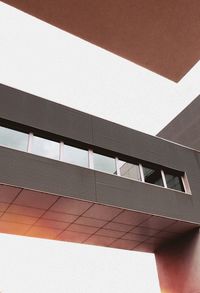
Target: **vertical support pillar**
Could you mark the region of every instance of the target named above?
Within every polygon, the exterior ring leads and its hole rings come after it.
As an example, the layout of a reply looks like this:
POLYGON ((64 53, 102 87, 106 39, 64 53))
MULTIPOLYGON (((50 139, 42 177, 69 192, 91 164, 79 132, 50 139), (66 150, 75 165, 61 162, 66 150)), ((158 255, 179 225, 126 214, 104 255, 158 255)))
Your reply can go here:
POLYGON ((159 280, 162 293, 200 293, 200 230, 198 229, 187 233, 179 238, 175 240, 170 242, 159 249, 155 254, 158 273, 159 280))

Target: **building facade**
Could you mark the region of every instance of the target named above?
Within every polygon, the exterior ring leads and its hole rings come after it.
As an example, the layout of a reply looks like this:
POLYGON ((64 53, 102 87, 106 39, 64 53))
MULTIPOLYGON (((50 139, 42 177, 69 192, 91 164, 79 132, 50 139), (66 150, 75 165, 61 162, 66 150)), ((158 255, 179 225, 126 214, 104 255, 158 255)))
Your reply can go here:
POLYGON ((200 199, 199 195, 200 185, 200 153, 190 148, 156 137, 151 136, 35 96, 1 84, 0 89, 0 158, 2 171, 0 175, 0 232, 67 241, 117 248, 155 253, 161 289, 166 293, 179 293, 198 292, 200 284, 200 262, 198 257, 199 251, 200 199))
POLYGON ((200 125, 200 96, 199 96, 195 99, 176 117, 158 133, 158 136, 178 143, 192 148, 198 150, 200 150, 200 131, 199 133, 200 125))

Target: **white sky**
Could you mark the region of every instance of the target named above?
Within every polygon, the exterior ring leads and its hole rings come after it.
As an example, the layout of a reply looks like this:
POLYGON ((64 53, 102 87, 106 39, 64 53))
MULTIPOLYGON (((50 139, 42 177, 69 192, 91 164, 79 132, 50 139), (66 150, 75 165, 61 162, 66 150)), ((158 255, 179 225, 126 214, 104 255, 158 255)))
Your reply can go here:
MULTIPOLYGON (((163 77, 54 27, 0 2, 0 82, 63 104, 153 135, 159 131, 200 93, 200 61, 178 84, 163 77)), ((49 293, 53 292, 78 293, 128 293, 132 292, 141 293, 159 293, 159 288, 153 255, 104 248, 21 237, 0 234, 0 289, 5 293, 49 293)))
POLYGON ((57 241, 43 240, 32 238, 0 234, 0 289, 4 293, 102 293, 128 293, 132 292, 141 293, 155 293, 159 292, 155 263, 151 254, 145 254, 115 249, 111 249, 86 245, 72 244, 57 241))

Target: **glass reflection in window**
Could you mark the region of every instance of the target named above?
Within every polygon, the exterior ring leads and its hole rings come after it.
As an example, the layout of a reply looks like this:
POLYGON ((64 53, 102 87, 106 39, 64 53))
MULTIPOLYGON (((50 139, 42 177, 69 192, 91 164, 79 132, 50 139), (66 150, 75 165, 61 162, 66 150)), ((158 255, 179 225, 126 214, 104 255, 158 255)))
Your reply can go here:
POLYGON ((59 143, 39 137, 35 136, 33 136, 33 138, 31 150, 32 153, 35 154, 46 157, 54 159, 59 159, 59 143))
POLYGON ((167 183, 167 187, 173 189, 180 191, 184 191, 183 192, 185 191, 184 188, 181 176, 174 175, 167 173, 165 173, 166 183, 167 183))
POLYGON ((0 126, 0 145, 1 145, 19 150, 26 151, 27 151, 28 139, 28 134, 11 129, 3 127, 0 126))
POLYGON ((123 177, 129 178, 132 179, 141 181, 141 177, 139 167, 139 165, 134 164, 119 160, 120 175, 123 177))
POLYGON ((64 145, 62 160, 69 163, 84 167, 88 167, 88 151, 78 148, 67 145, 64 145))
POLYGON ((145 182, 160 186, 164 186, 161 174, 161 170, 156 168, 151 167, 153 168, 145 167, 143 165, 143 169, 145 182))
POLYGON ((100 171, 112 174, 116 174, 116 168, 115 159, 107 156, 101 155, 100 154, 94 153, 94 169, 100 171))

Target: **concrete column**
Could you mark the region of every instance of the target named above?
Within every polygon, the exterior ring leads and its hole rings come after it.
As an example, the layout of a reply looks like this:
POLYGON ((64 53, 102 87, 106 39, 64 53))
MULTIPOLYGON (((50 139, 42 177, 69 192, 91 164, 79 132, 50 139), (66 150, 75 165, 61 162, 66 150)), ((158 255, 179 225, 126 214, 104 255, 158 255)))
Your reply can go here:
POLYGON ((200 293, 200 230, 198 229, 184 235, 177 239, 168 243, 160 248, 155 254, 157 266, 159 280, 162 293, 200 293))

